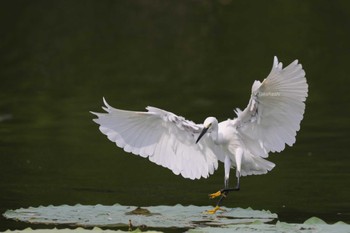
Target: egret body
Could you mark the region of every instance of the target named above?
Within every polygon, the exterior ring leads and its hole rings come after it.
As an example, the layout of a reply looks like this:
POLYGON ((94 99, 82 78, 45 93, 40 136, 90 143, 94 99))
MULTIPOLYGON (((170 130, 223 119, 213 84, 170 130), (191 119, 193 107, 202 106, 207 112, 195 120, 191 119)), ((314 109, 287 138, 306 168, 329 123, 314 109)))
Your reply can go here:
POLYGON ((209 213, 214 213, 219 209, 219 205, 229 192, 240 190, 240 176, 264 174, 273 169, 275 164, 267 160, 269 152, 281 152, 287 145, 292 146, 296 139, 296 133, 300 128, 300 123, 303 117, 308 89, 304 71, 297 60, 283 69, 275 56, 272 69, 268 77, 261 82, 256 80, 253 84, 250 99, 245 110, 235 109, 236 117, 219 123, 215 117, 207 117, 203 124, 197 124, 173 113, 154 107, 147 107, 147 112, 126 111, 113 108, 104 100, 106 113, 94 113, 97 117, 94 121, 100 125, 99 130, 119 147, 123 148, 127 152, 144 157, 148 157, 150 161, 170 169, 177 175, 181 174, 185 178, 194 179, 205 178, 214 173, 218 166, 218 161, 223 162, 225 167, 224 188, 217 192, 210 195, 211 199, 220 196, 216 207, 209 213), (231 168, 236 168, 237 185, 230 189, 229 182, 231 168))

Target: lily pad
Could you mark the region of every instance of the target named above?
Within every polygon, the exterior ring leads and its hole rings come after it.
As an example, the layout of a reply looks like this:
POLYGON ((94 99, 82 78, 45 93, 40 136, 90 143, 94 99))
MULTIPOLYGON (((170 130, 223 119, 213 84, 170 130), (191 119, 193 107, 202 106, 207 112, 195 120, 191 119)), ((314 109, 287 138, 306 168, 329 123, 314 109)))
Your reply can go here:
POLYGON ((321 219, 317 217, 312 217, 310 218, 304 222, 304 224, 309 225, 324 224, 326 224, 326 222, 321 219))
MULTIPOLYGON (((58 206, 44 206, 24 208, 13 210, 9 210, 4 213, 5 218, 32 223, 78 226, 74 229, 53 229, 33 230, 29 228, 22 231, 25 232, 30 232, 34 231, 38 232, 67 233, 76 233, 103 232, 110 233, 124 231, 102 230, 96 226, 103 227, 127 226, 131 229, 137 229, 132 232, 142 232, 137 227, 167 228, 172 227, 186 229, 188 233, 205 233, 248 232, 258 232, 309 233, 350 233, 350 225, 340 222, 333 224, 328 224, 315 216, 307 220, 302 224, 293 224, 278 221, 274 224, 270 222, 278 217, 269 211, 237 208, 233 208, 213 215, 204 212, 212 207, 208 206, 201 207, 197 206, 184 206, 180 205, 172 206, 154 206, 146 207, 124 206, 116 204, 112 206, 94 205, 96 206, 84 205, 80 205, 70 206, 66 205, 58 206), (78 227, 93 227, 93 229, 84 229, 78 227)), ((21 232, 16 230, 6 232, 21 232)))
POLYGON ((72 206, 65 205, 57 206, 44 206, 24 208, 13 210, 9 210, 4 213, 5 218, 31 223, 60 225, 61 224, 73 226, 90 227, 94 226, 101 227, 129 226, 131 223, 134 227, 143 226, 158 228, 167 228, 171 227, 182 228, 194 228, 200 226, 226 226, 236 224, 246 224, 256 222, 269 222, 277 218, 277 215, 269 211, 237 208, 223 208, 227 211, 218 211, 217 214, 207 214, 206 211, 212 208, 211 206, 184 206, 180 205, 170 206, 153 206, 145 207, 125 206, 117 204, 111 206, 99 205, 78 205, 72 206))
POLYGON ((35 229, 27 228, 23 230, 16 230, 12 231, 8 230, 4 232, 8 233, 55 233, 142 233, 163 233, 159 231, 142 231, 138 229, 131 231, 112 230, 97 228, 99 227, 95 227, 92 229, 77 228, 75 229, 55 229, 57 228, 51 229, 35 229))
POLYGON ((200 227, 193 229, 188 230, 187 233, 218 233, 237 232, 248 233, 252 232, 261 233, 265 232, 274 233, 350 233, 350 225, 345 223, 327 224, 322 220, 316 217, 312 217, 303 224, 293 224, 282 222, 278 222, 275 224, 264 224, 266 223, 258 224, 243 224, 231 225, 225 226, 221 228, 215 227, 200 227))

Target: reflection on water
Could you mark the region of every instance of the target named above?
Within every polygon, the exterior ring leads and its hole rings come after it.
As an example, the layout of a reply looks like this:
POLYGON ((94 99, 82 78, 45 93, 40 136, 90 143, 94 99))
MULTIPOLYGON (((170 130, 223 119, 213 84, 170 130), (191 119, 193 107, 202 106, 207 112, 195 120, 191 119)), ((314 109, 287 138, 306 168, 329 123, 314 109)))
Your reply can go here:
MULTIPOLYGON (((207 194, 221 188, 223 181, 223 167, 207 180, 191 181, 173 175, 171 171, 153 164, 144 159, 124 153, 101 135, 91 118, 90 110, 99 111, 104 95, 111 105, 124 109, 141 110, 148 104, 166 109, 199 123, 211 114, 222 120, 233 116, 233 107, 246 107, 253 79, 263 79, 270 71, 273 55, 277 55, 285 65, 298 57, 306 70, 310 89, 305 118, 295 146, 269 158, 278 166, 267 175, 244 177, 241 191, 230 196, 225 202, 226 206, 252 207, 256 209, 268 209, 279 214, 279 219, 290 222, 301 222, 313 215, 331 222, 341 220, 350 222, 348 151, 346 146, 349 142, 348 75, 347 69, 349 32, 344 22, 349 22, 349 3, 336 1, 319 3, 289 1, 271 4, 256 2, 252 5, 244 1, 162 2, 124 1, 97 2, 63 1, 55 2, 31 1, 20 4, 10 3, 0 9, 0 23, 5 33, 0 39, 0 134, 1 177, 0 182, 0 211, 22 207, 55 204, 84 204, 165 205, 184 204, 207 205, 216 203, 207 199, 207 194)), ((26 225, 1 219, 0 230, 22 228, 26 225)))

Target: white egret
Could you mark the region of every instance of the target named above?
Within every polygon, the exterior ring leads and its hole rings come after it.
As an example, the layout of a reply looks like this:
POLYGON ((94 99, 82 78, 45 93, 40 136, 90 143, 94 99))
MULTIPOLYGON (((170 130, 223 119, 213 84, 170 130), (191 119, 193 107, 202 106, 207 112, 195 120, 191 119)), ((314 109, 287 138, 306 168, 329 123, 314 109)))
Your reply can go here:
POLYGON ((240 187, 240 176, 264 174, 273 169, 275 164, 266 160, 269 152, 280 152, 284 149, 286 144, 292 146, 296 139, 296 133, 300 128, 300 123, 303 117, 308 89, 304 71, 300 63, 296 60, 283 69, 281 64, 275 56, 271 72, 262 82, 255 81, 252 87, 251 96, 247 107, 242 112, 238 107, 235 111, 237 117, 219 123, 215 117, 207 117, 203 124, 196 124, 172 113, 155 107, 147 107, 147 112, 126 111, 113 108, 104 100, 105 107, 102 108, 108 113, 94 113, 97 117, 94 121, 100 125, 99 130, 119 147, 128 152, 144 157, 157 164, 170 169, 176 175, 180 174, 185 178, 193 179, 206 178, 218 168, 218 161, 223 162, 225 171, 224 180, 224 188, 217 192, 209 195, 213 198, 221 196, 215 208, 208 212, 215 213, 220 207, 221 202, 230 191, 238 191, 240 187), (233 188, 229 187, 230 168, 236 168, 237 185, 233 188))

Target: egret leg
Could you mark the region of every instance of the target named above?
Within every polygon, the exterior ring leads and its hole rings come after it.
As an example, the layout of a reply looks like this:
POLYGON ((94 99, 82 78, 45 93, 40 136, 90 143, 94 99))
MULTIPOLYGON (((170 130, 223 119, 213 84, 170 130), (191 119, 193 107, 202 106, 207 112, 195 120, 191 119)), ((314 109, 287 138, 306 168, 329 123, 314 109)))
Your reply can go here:
POLYGON ((231 188, 226 188, 229 186, 225 186, 225 188, 221 190, 224 192, 239 191, 240 189, 240 172, 237 172, 237 183, 235 187, 231 188))
POLYGON ((212 199, 220 196, 220 198, 217 203, 215 208, 206 212, 213 214, 218 210, 223 210, 223 209, 219 207, 224 199, 225 199, 230 192, 235 191, 239 191, 240 189, 240 179, 241 161, 243 153, 243 150, 239 147, 236 151, 235 157, 236 161, 236 169, 237 183, 235 187, 231 188, 229 188, 229 177, 231 166, 231 159, 227 156, 226 156, 224 161, 225 171, 224 188, 215 193, 211 194, 208 196, 212 199))
POLYGON ((218 192, 208 195, 211 197, 209 198, 214 198, 220 196, 220 198, 217 203, 215 208, 211 210, 209 210, 206 212, 210 214, 214 214, 219 210, 225 210, 220 207, 220 206, 223 200, 227 197, 230 192, 235 191, 239 191, 240 189, 240 174, 238 171, 237 176, 237 182, 236 186, 232 188, 228 188, 228 184, 229 182, 228 178, 225 177, 225 188, 218 191, 218 192))
POLYGON ((224 162, 225 173, 224 180, 224 189, 219 190, 219 191, 208 195, 212 199, 218 197, 222 195, 225 188, 226 190, 229 186, 229 177, 231 166, 231 161, 229 157, 227 156, 226 155, 224 162))
POLYGON ((217 206, 220 206, 221 202, 227 197, 230 192, 235 191, 239 191, 240 189, 240 176, 237 176, 237 182, 236 186, 232 188, 228 188, 228 180, 229 179, 225 180, 225 188, 219 191, 221 194, 221 196, 218 202, 217 201, 217 206))

